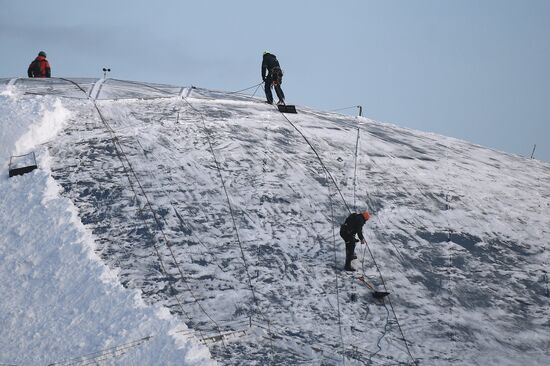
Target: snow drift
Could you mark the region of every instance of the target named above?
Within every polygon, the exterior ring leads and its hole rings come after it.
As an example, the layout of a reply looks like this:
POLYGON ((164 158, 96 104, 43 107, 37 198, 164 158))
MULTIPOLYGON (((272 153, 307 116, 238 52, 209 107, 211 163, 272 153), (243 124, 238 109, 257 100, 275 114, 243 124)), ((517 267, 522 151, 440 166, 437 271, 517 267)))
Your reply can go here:
POLYGON ((96 362, 103 364, 140 364, 203 365, 212 364, 208 350, 197 342, 181 334, 188 329, 160 306, 146 306, 137 290, 126 290, 119 284, 115 272, 104 265, 93 250, 95 246, 93 234, 82 225, 77 208, 67 199, 59 195, 60 187, 50 176, 50 159, 47 149, 39 145, 52 139, 65 125, 71 115, 59 98, 43 97, 25 98, 19 91, 5 90, 0 97, 0 114, 2 118, 2 134, 0 139, 2 166, 0 184, 0 292, 2 296, 0 303, 0 364, 45 365, 88 364, 96 362), (34 151, 38 152, 40 169, 19 177, 7 178, 7 164, 11 153, 18 154, 34 151))

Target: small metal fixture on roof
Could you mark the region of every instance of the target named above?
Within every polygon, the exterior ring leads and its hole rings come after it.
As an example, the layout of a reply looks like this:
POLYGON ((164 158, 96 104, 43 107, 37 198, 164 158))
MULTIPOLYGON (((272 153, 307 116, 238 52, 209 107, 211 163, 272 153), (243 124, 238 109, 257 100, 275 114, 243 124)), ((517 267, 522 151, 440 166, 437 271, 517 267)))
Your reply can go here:
POLYGON ((108 72, 112 71, 111 70, 110 68, 103 67, 103 78, 105 79, 108 72))
POLYGON ((530 158, 532 159, 534 158, 534 154, 536 149, 536 145, 535 143, 532 151, 531 156, 530 158))

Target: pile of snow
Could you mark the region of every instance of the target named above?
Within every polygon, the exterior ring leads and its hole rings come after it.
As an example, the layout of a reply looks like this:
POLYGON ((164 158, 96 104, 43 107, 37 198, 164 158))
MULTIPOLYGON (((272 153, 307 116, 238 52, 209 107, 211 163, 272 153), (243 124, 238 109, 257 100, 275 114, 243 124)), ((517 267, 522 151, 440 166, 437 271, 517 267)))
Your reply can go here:
POLYGON ((50 175, 48 150, 41 146, 64 128, 71 114, 63 105, 60 99, 52 97, 28 97, 8 86, 1 90, 0 101, 0 224, 0 364, 30 365, 63 364, 68 360, 74 360, 74 364, 100 362, 119 365, 209 365, 214 364, 207 348, 199 343, 185 325, 161 306, 146 306, 137 290, 124 289, 118 282, 116 274, 110 271, 94 253, 94 238, 81 222, 76 208, 69 200, 60 196, 60 188, 50 175), (8 178, 8 164, 10 156, 31 152, 36 152, 39 169, 25 175, 8 178))

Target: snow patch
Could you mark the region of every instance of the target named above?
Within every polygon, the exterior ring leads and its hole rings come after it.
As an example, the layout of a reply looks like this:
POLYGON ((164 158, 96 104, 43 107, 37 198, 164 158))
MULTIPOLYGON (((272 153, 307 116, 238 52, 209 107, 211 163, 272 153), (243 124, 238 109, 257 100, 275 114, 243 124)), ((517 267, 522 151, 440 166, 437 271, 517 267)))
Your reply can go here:
POLYGON ((104 350, 138 340, 142 340, 124 352, 107 353, 109 364, 125 365, 144 364, 185 365, 214 365, 208 350, 193 337, 182 337, 181 330, 187 328, 161 306, 146 306, 139 290, 127 290, 118 282, 117 272, 108 268, 97 254, 94 235, 81 223, 78 210, 69 199, 61 197, 62 188, 51 176, 51 159, 46 148, 38 146, 48 141, 66 126, 72 114, 60 101, 47 97, 31 97, 16 100, 4 93, 0 98, 0 121, 4 128, 0 135, 0 158, 5 162, 14 147, 18 154, 34 149, 39 163, 39 169, 22 176, 7 179, 7 174, 0 179, 0 280, 0 335, 1 363, 37 365, 57 362, 104 350))
POLYGON ((52 110, 44 109, 42 118, 39 123, 31 125, 29 131, 16 142, 16 154, 21 154, 28 153, 38 145, 48 141, 57 135, 64 127, 71 114, 62 104, 60 100, 58 99, 54 102, 52 110))
POLYGON ((8 97, 14 99, 20 94, 16 92, 17 89, 10 85, 9 85, 2 88, 4 90, 0 91, 0 96, 8 97))

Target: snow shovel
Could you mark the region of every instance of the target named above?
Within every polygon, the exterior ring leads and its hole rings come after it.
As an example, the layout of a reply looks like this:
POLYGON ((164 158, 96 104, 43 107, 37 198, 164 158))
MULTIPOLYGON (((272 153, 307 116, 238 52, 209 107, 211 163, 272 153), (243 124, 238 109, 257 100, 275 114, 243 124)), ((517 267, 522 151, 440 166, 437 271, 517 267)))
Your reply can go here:
POLYGON ((365 280, 364 276, 362 276, 358 278, 358 280, 364 283, 367 287, 373 291, 372 294, 374 298, 378 299, 382 299, 390 294, 389 292, 381 291, 377 291, 370 283, 365 280))
POLYGON ((281 113, 290 113, 297 114, 297 112, 295 106, 296 105, 287 105, 281 104, 276 106, 281 113))

